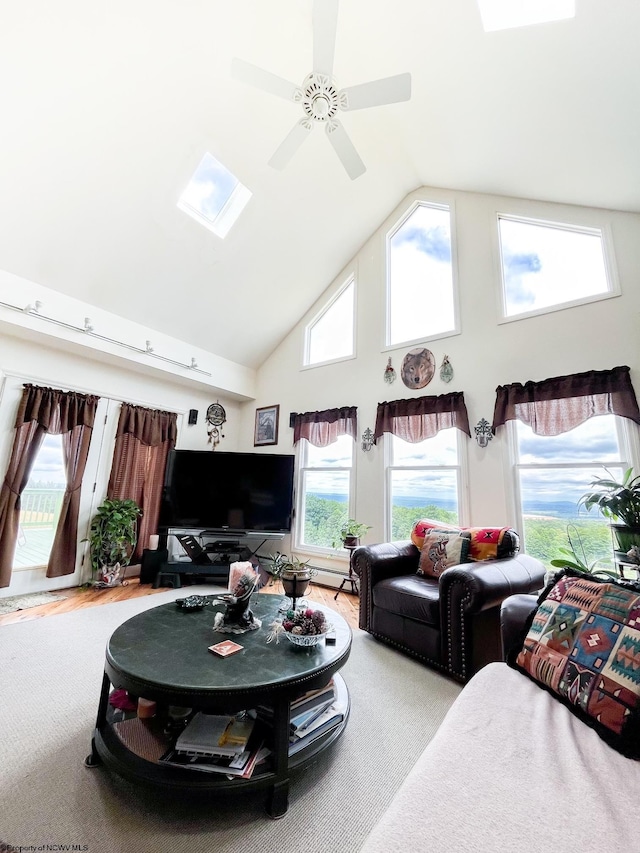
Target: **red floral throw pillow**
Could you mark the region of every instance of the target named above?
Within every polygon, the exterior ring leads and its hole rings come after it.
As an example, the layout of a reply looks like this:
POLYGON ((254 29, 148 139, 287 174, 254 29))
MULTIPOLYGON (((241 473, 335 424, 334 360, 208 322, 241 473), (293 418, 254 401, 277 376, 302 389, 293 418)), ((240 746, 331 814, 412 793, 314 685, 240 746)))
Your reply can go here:
POLYGON ((522 647, 511 651, 508 656, 509 664, 522 671, 555 695, 614 748, 629 757, 640 758, 640 584, 602 581, 567 569, 557 575, 554 581, 541 595, 522 647))

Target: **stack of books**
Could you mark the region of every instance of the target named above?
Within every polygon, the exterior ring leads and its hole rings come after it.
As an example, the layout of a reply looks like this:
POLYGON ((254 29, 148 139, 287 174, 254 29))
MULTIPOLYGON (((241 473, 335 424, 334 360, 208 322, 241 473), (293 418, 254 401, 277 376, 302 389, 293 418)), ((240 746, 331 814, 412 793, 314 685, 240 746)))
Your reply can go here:
POLYGON ((206 714, 199 712, 192 719, 177 739, 174 747, 165 754, 161 760, 166 763, 206 772, 211 772, 244 778, 250 778, 257 763, 264 758, 268 751, 263 749, 262 740, 255 735, 255 720, 219 715, 206 714))
POLYGON ((303 697, 292 704, 291 717, 291 730, 289 746, 289 756, 293 755, 310 744, 315 740, 338 726, 344 720, 348 705, 348 694, 343 680, 332 681, 322 691, 316 691, 315 702, 302 701, 303 697))

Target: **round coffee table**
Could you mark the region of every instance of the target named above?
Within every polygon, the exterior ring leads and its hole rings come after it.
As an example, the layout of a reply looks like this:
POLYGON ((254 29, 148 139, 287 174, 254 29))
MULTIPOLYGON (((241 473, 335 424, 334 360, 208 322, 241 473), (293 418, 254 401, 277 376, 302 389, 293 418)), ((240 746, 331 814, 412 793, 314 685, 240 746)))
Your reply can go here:
MULTIPOLYGON (((104 676, 91 752, 86 761, 88 767, 101 763, 130 780, 190 791, 208 790, 223 793, 263 788, 269 790, 267 810, 271 817, 281 817, 288 808, 289 771, 302 766, 337 740, 347 723, 349 707, 341 723, 293 755, 289 755, 290 702, 305 692, 325 686, 348 659, 351 647, 351 631, 345 620, 336 612, 314 602, 313 609, 322 609, 335 631, 335 645, 323 642, 308 648, 295 646, 284 636, 278 644, 266 642, 270 624, 280 617, 281 596, 260 593, 252 599, 251 609, 262 622, 262 628, 241 634, 222 634, 212 630, 215 613, 225 608, 220 602, 196 612, 185 612, 172 602, 148 610, 124 622, 112 635, 107 646, 104 676), (111 717, 109 702, 110 687, 126 689, 131 695, 156 701, 160 717, 170 705, 203 711, 231 714, 261 706, 271 710, 273 721, 268 762, 257 767, 250 779, 232 778, 162 763, 149 747, 145 726, 162 752, 162 727, 151 722, 141 727, 142 738, 124 741, 111 717), (229 638, 243 646, 243 650, 223 659, 208 651, 208 646, 229 638)), ((166 739, 167 751, 172 743, 166 739)))

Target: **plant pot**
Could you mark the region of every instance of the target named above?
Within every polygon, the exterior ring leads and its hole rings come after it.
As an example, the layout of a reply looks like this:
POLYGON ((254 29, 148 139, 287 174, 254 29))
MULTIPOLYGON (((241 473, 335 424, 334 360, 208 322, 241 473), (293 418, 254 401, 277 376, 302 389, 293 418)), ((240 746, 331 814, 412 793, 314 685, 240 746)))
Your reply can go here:
POLYGON ((614 550, 626 554, 631 548, 635 546, 640 548, 640 527, 631 527, 620 524, 612 524, 611 528, 613 532, 615 544, 614 550))
POLYGON ((360 542, 360 538, 357 536, 348 535, 343 540, 343 546, 346 548, 354 548, 359 546, 360 542))
POLYGON ((281 576, 284 591, 287 596, 293 599, 297 599, 304 595, 308 590, 311 574, 309 571, 302 572, 284 571, 281 576))

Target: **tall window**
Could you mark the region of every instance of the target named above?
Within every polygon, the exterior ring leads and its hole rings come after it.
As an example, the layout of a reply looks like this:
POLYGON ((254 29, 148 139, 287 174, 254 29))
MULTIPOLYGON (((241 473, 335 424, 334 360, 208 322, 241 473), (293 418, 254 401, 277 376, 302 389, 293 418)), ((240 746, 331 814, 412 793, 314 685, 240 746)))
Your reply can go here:
POLYGON ((609 297, 619 292, 606 258, 604 237, 601 229, 558 224, 499 215, 498 222, 501 262, 503 317, 512 318, 535 314, 609 297))
POLYGON ((439 432, 433 437, 417 443, 410 443, 394 435, 389 435, 387 477, 388 511, 388 527, 392 541, 409 538, 413 523, 422 518, 435 519, 454 524, 460 520, 461 470, 460 431, 454 427, 439 432))
POLYGON ((343 435, 327 447, 316 447, 304 438, 300 443, 298 533, 298 546, 326 549, 332 549, 341 540, 340 527, 350 516, 350 504, 354 442, 351 436, 343 435))
POLYGON ((560 548, 573 548, 577 556, 589 563, 600 560, 602 567, 612 566, 612 543, 607 524, 597 514, 578 509, 578 502, 594 478, 606 476, 605 465, 617 479, 629 465, 631 443, 629 436, 640 422, 640 413, 628 366, 557 377, 537 382, 515 383, 497 388, 493 424, 493 430, 508 422, 508 436, 513 455, 515 494, 523 549, 545 562, 561 557, 560 548))
POLYGON ((355 281, 352 276, 346 283, 306 328, 305 343, 304 365, 308 366, 351 357, 355 354, 355 281))
POLYGON ((343 407, 294 415, 294 443, 298 448, 298 499, 296 533, 296 545, 303 548, 334 549, 334 543, 341 542, 340 527, 350 516, 354 440, 357 435, 357 407, 343 407))
POLYGON ((454 334, 458 331, 452 251, 451 213, 448 206, 418 203, 387 237, 387 321, 386 344, 390 346, 454 334))
POLYGON ((25 488, 22 493, 19 520, 18 538, 13 560, 13 570, 47 565, 59 517, 67 481, 64 465, 61 435, 46 434, 36 458, 25 488))
POLYGON ((556 436, 535 435, 528 425, 515 420, 510 426, 515 454, 515 470, 523 550, 549 565, 550 560, 562 557, 559 548, 569 549, 569 536, 583 559, 590 563, 597 560, 600 567, 612 568, 612 540, 608 523, 596 509, 589 512, 578 508, 579 498, 588 490, 590 482, 597 477, 607 476, 604 465, 618 481, 630 465, 625 450, 623 422, 612 414, 592 418, 571 430, 556 436))

